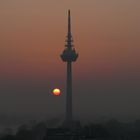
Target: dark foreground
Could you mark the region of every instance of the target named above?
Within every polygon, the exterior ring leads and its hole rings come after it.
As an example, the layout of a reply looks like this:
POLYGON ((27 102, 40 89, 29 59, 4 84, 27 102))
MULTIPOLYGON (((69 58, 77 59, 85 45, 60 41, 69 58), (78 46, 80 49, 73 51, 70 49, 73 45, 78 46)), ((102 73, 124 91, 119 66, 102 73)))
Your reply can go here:
POLYGON ((16 133, 12 133, 12 131, 8 130, 5 132, 0 134, 0 140, 140 140, 140 120, 136 121, 132 123, 121 123, 115 120, 112 120, 107 122, 101 123, 93 123, 83 126, 80 125, 80 123, 77 123, 74 127, 70 128, 61 127, 55 128, 48 128, 47 124, 43 122, 30 125, 23 125, 19 127, 16 133))

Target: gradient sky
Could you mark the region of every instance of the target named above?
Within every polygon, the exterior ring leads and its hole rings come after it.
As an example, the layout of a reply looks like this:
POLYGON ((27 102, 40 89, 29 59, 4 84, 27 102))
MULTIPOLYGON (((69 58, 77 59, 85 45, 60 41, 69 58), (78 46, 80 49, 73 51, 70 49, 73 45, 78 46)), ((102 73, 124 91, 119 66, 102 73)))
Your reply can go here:
POLYGON ((78 60, 73 65, 73 99, 74 113, 77 118, 87 118, 89 119, 101 117, 130 118, 140 118, 140 112, 139 108, 140 104, 140 51, 140 0, 64 0, 1 0, 0 3, 0 113, 13 114, 30 114, 40 116, 63 116, 65 109, 65 92, 66 64, 60 60, 60 55, 64 48, 65 38, 67 31, 67 10, 71 8, 72 22, 72 32, 74 40, 74 44, 79 56, 78 60), (51 90, 56 87, 62 88, 62 95, 59 97, 55 97, 51 94, 51 90))

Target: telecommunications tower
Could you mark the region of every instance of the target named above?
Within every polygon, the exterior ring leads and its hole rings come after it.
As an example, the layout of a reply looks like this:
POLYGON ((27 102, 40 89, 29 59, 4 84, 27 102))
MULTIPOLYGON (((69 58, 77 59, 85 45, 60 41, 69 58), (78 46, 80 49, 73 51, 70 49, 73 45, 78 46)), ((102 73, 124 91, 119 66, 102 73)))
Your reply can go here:
POLYGON ((71 31, 71 22, 70 9, 68 12, 68 32, 66 38, 66 43, 65 48, 61 55, 62 62, 63 61, 67 63, 67 77, 66 98, 66 122, 67 124, 72 122, 73 121, 72 108, 72 62, 76 61, 78 56, 78 55, 75 50, 73 46, 73 41, 71 31))

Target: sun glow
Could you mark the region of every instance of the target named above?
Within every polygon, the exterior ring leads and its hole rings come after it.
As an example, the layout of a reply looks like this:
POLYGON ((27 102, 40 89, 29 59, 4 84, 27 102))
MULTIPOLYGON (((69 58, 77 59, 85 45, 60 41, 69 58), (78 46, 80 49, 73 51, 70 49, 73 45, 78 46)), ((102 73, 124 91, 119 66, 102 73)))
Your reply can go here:
POLYGON ((57 96, 61 94, 61 93, 60 89, 56 88, 54 89, 53 90, 53 94, 57 96))

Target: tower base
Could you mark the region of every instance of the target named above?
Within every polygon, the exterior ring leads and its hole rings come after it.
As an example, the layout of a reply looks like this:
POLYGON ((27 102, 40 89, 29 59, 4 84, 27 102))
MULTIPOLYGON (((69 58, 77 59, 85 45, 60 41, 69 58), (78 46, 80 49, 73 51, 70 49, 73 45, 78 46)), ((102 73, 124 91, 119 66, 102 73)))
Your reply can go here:
POLYGON ((67 123, 66 120, 61 126, 57 128, 53 128, 49 129, 48 127, 46 135, 44 138, 44 140, 63 140, 61 139, 69 140, 73 139, 74 140, 81 140, 81 139, 83 136, 82 132, 82 128, 79 121, 72 121, 71 123, 67 123))

